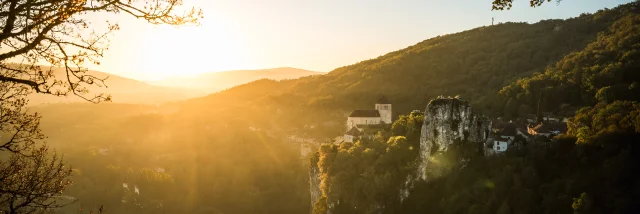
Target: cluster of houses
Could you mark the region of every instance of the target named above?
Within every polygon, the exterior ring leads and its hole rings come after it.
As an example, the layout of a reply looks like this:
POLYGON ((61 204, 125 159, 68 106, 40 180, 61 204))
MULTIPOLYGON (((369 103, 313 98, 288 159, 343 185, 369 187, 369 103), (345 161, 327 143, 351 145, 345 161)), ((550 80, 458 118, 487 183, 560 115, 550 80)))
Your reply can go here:
POLYGON ((496 129, 500 130, 493 137, 493 142, 492 149, 498 153, 506 151, 509 146, 513 146, 515 142, 516 136, 520 136, 527 142, 533 142, 537 136, 543 136, 548 139, 550 139, 554 136, 567 132, 566 120, 559 117, 548 114, 542 118, 542 121, 536 121, 537 115, 529 115, 525 118, 518 118, 507 123, 502 123, 500 118, 493 123, 496 129))

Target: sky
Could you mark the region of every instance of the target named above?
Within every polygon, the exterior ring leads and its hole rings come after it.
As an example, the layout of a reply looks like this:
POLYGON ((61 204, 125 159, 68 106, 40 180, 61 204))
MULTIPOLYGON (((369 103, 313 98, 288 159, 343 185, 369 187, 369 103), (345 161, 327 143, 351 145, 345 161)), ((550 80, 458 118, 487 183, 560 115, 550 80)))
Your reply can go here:
POLYGON ((199 7, 205 12, 200 26, 180 26, 152 25, 125 15, 91 15, 90 20, 96 23, 103 23, 105 19, 118 23, 122 29, 110 36, 111 44, 99 66, 89 66, 93 69, 139 80, 152 80, 217 71, 282 67, 293 67, 316 71, 327 72, 339 67, 374 58, 436 36, 463 31, 478 27, 491 25, 492 16, 497 22, 526 22, 533 23, 547 19, 560 19, 578 16, 582 13, 592 13, 604 8, 611 8, 633 0, 564 0, 557 4, 555 0, 537 8, 530 8, 528 0, 515 0, 512 9, 507 11, 491 11, 491 0, 404 0, 398 1, 382 0, 184 0, 185 4, 199 7))

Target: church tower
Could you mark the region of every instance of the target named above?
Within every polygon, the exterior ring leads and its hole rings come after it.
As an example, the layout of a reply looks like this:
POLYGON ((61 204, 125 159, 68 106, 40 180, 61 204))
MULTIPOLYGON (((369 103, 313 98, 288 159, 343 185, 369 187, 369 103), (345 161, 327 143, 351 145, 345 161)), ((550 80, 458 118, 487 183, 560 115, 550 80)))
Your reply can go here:
POLYGON ((383 122, 386 124, 391 124, 392 122, 392 106, 391 104, 385 96, 381 96, 378 100, 375 105, 375 109, 379 111, 381 122, 383 122))

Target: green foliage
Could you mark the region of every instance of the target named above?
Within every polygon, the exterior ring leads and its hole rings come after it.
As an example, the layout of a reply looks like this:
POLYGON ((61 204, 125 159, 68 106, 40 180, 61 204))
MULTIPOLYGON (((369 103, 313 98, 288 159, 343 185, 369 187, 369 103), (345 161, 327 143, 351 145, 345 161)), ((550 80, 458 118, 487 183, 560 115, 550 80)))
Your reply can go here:
POLYGON ((572 207, 574 211, 574 214, 582 214, 589 213, 590 209, 591 202, 587 194, 588 193, 582 193, 579 198, 573 198, 573 202, 572 207))
POLYGON ((592 143, 597 136, 602 136, 608 134, 613 134, 640 133, 640 103, 633 101, 614 101, 612 104, 600 103, 592 107, 586 107, 577 111, 575 117, 570 119, 568 129, 569 127, 568 134, 576 136, 578 139, 578 143, 592 143))
POLYGON ((636 134, 634 138, 627 136, 604 145, 582 144, 575 144, 575 138, 560 138, 548 144, 530 144, 519 150, 508 150, 505 155, 480 158, 476 158, 464 168, 451 171, 442 177, 418 184, 400 210, 395 210, 395 213, 564 213, 570 213, 575 209, 576 203, 572 198, 588 191, 590 203, 583 199, 578 203, 581 208, 588 207, 589 211, 583 213, 633 213, 636 209, 632 201, 638 200, 640 190, 629 187, 637 187, 640 183, 632 174, 640 167, 637 156, 628 155, 640 151, 636 142, 640 139, 636 134))
POLYGON ((405 136, 411 142, 413 146, 417 148, 421 132, 422 125, 424 121, 424 114, 421 112, 413 112, 408 115, 402 115, 392 124, 391 129, 391 134, 394 136, 405 136))
POLYGON ((322 210, 327 203, 339 205, 334 208, 335 213, 370 213, 380 208, 372 205, 383 205, 387 207, 399 207, 399 200, 397 196, 409 173, 415 170, 415 160, 417 156, 420 128, 424 116, 418 112, 405 116, 401 116, 392 126, 393 134, 405 134, 412 136, 412 140, 404 136, 393 136, 385 140, 381 138, 370 140, 362 140, 352 144, 344 143, 339 146, 331 145, 324 145, 320 148, 318 165, 321 173, 321 189, 323 196, 316 204, 320 203, 320 200, 326 200, 322 205, 322 210))
POLYGON ((495 96, 496 92, 510 81, 537 71, 543 71, 546 65, 553 63, 569 52, 582 49, 606 24, 599 21, 575 18, 567 21, 555 20, 544 21, 535 24, 517 23, 509 23, 487 27, 482 27, 463 32, 430 39, 402 50, 396 51, 377 58, 337 69, 326 75, 312 78, 303 84, 297 84, 294 91, 321 97, 332 95, 337 107, 346 109, 352 106, 364 105, 368 100, 362 98, 373 97, 383 93, 395 101, 394 109, 404 112, 425 107, 428 100, 440 94, 461 95, 478 107, 490 113, 499 112, 504 102, 495 96), (563 31, 553 32, 555 25, 564 25, 563 31), (417 100, 416 95, 422 98, 417 100))
MULTIPOLYGON (((640 101, 640 90, 638 86, 640 75, 637 71, 640 69, 640 39, 640 15, 637 10, 636 2, 618 7, 612 11, 604 11, 597 13, 593 20, 597 17, 613 21, 606 31, 599 33, 597 39, 589 44, 582 50, 569 54, 541 73, 513 82, 499 92, 511 101, 530 106, 537 106, 539 101, 543 111, 558 111, 561 105, 568 104, 575 106, 590 106, 598 102, 610 103, 616 100, 623 100, 640 101)), ((513 107, 507 107, 511 113, 513 107)))
POLYGON ((312 214, 326 214, 328 210, 327 203, 327 198, 324 196, 320 197, 317 202, 315 202, 313 207, 312 214))
POLYGON ((592 106, 578 110, 569 122, 569 130, 567 135, 555 137, 553 141, 544 138, 518 149, 510 149, 505 155, 474 159, 466 168, 452 171, 443 177, 416 186, 411 196, 403 206, 401 212, 410 213, 432 212, 437 213, 568 213, 573 211, 577 213, 628 213, 637 212, 632 201, 639 200, 640 190, 636 188, 640 183, 632 174, 639 168, 637 154, 640 150, 637 143, 640 139, 639 118, 640 113, 637 101, 638 64, 637 57, 640 34, 640 17, 637 13, 636 5, 632 3, 615 9, 602 11, 589 18, 614 21, 611 27, 583 50, 569 54, 543 73, 519 80, 506 87, 500 92, 507 100, 504 112, 507 117, 512 117, 520 114, 517 106, 531 107, 540 104, 542 111, 568 110, 567 104, 575 106, 592 106))

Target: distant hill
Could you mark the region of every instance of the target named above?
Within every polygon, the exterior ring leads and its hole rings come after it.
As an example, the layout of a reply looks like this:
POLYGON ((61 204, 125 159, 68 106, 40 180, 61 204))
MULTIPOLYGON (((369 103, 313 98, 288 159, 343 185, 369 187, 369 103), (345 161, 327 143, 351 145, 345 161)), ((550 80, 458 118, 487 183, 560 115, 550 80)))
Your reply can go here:
MULTIPOLYGON (((101 78, 108 77, 105 83, 108 87, 101 87, 93 86, 89 87, 90 94, 106 93, 112 95, 112 102, 117 103, 154 104, 159 104, 164 102, 182 100, 193 97, 206 95, 196 91, 183 88, 175 88, 151 85, 143 82, 97 71, 88 71, 90 74, 101 78)), ((59 97, 43 94, 32 94, 28 97, 30 100, 29 105, 36 105, 50 103, 86 102, 86 101, 74 95, 70 95, 66 97, 59 97)), ((53 71, 57 77, 64 77, 64 69, 57 69, 53 71)))
POLYGON ((288 67, 281 67, 279 68, 253 70, 238 70, 206 73, 187 77, 174 78, 157 81, 149 81, 148 84, 171 87, 181 87, 200 90, 205 93, 213 93, 239 85, 248 83, 256 80, 263 79, 281 80, 286 79, 295 79, 306 76, 317 75, 325 74, 324 73, 288 67))

